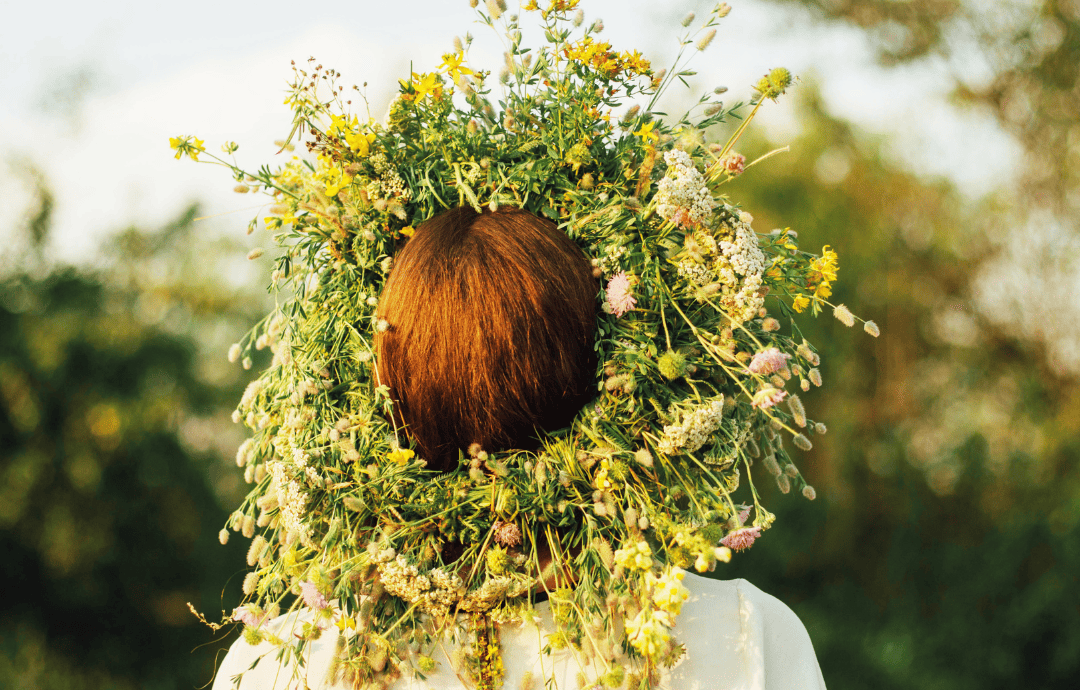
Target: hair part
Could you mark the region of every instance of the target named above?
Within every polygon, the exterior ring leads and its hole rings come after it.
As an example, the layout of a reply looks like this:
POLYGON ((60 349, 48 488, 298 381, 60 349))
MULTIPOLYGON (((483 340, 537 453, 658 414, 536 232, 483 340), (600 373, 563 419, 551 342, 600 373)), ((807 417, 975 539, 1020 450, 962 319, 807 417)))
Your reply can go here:
POLYGON ((577 245, 551 222, 519 209, 477 212, 468 206, 445 211, 420 225, 398 254, 380 300, 380 316, 389 322, 390 328, 374 337, 380 382, 389 386, 395 405, 395 421, 402 425, 432 469, 449 470, 455 468, 459 450, 476 443, 486 450, 536 449, 536 433, 566 427, 589 398, 595 375, 594 339, 598 285, 591 266, 577 245))

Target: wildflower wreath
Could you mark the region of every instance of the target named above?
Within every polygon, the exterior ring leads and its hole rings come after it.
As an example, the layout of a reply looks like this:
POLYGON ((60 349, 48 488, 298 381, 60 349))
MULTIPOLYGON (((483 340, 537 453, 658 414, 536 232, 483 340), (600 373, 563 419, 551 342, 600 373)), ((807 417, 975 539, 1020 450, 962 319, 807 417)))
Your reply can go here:
MULTIPOLYGON (((227 525, 250 540, 244 604, 232 614, 249 642, 272 641, 284 666, 299 670, 305 648, 331 624, 341 629, 335 674, 365 687, 386 687, 399 675, 431 672, 436 642, 449 636, 460 642, 455 671, 485 689, 501 685, 497 622, 537 620, 537 597, 548 595, 556 631, 544 638, 543 654, 568 647, 591 664, 607 687, 648 687, 685 652, 672 630, 687 592, 683 568, 708 571, 754 541, 775 519, 760 503, 749 472, 756 461, 787 491, 794 487, 815 498, 784 450, 783 437, 805 451, 826 427, 809 419, 793 387, 821 386, 818 354, 799 334, 795 314, 829 307, 849 326, 856 317, 827 301, 838 266, 835 252, 803 252, 793 231, 754 232, 751 218, 718 190, 750 165, 733 147, 762 103, 783 94, 792 77, 776 68, 757 83, 749 114, 723 144, 705 140, 738 107, 726 108, 711 91, 678 121, 664 121, 652 107, 668 86, 693 74, 682 66, 687 49, 705 50, 730 7, 722 3, 682 38, 673 69, 655 71, 639 52, 618 52, 599 38, 602 22, 585 25, 576 0, 529 1, 522 9, 539 19, 547 44, 536 51, 523 47, 518 15, 508 15, 503 0, 490 0, 477 11, 482 24, 505 27, 505 65, 499 78, 466 65, 471 36, 458 39, 437 70, 404 78, 383 123, 354 114, 353 94, 337 84, 341 74, 318 65, 296 67, 287 101, 295 115, 284 150, 301 141, 307 152, 274 169, 245 172, 229 157, 238 147, 227 142, 224 158, 205 154, 234 173, 237 192, 270 194, 273 205, 263 223, 279 248, 271 279, 280 304, 228 353, 250 369, 254 350, 272 349, 274 361, 246 390, 233 417, 254 432, 236 454, 252 490, 227 525), (392 418, 392 393, 377 380, 372 334, 392 326, 379 315, 379 296, 398 248, 425 219, 457 205, 518 207, 550 219, 576 241, 604 279, 596 330, 597 394, 569 428, 547 434, 538 452, 468 449, 455 472, 428 471, 392 418), (286 636, 265 623, 302 603, 313 612, 286 636), (734 499, 744 472, 749 495, 734 499), (449 543, 464 545, 464 554, 449 556, 449 543), (547 546, 553 555, 549 566, 539 556, 547 546)), ((206 153, 202 140, 189 136, 172 139, 177 158, 206 153)))

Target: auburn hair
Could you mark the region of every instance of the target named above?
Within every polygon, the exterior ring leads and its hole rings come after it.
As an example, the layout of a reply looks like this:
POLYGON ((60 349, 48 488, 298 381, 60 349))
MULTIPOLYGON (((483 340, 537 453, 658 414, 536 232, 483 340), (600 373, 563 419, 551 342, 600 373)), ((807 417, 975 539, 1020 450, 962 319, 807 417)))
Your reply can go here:
POLYGON ((418 226, 413 237, 399 250, 379 302, 379 314, 390 326, 374 337, 380 382, 390 388, 396 422, 402 425, 431 469, 446 470, 456 468, 460 450, 477 444, 485 450, 536 449, 539 430, 550 431, 569 425, 590 394, 597 364, 593 350, 598 284, 590 265, 577 245, 551 222, 519 209, 477 212, 469 206, 447 210, 418 226))

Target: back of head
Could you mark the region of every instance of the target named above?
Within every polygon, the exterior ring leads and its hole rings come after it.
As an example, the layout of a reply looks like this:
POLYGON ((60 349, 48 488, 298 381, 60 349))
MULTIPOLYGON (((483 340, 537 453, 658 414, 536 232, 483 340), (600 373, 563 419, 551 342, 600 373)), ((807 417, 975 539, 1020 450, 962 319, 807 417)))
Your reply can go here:
POLYGON ((591 267, 576 244, 550 222, 519 209, 478 213, 468 206, 446 211, 422 224, 397 255, 380 302, 380 315, 391 324, 388 330, 375 336, 380 380, 391 388, 397 422, 403 424, 432 469, 453 469, 460 451, 475 443, 487 450, 535 447, 537 430, 554 430, 568 425, 588 397, 596 366, 593 343, 598 286, 591 267))

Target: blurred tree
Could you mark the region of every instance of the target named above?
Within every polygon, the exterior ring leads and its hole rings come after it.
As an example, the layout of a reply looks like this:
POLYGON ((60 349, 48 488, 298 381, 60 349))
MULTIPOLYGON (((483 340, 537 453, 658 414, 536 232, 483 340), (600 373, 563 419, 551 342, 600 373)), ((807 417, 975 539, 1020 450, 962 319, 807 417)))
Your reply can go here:
MULTIPOLYGON (((717 575, 747 578, 793 605, 811 632, 830 688, 917 688, 1073 687, 1080 674, 1080 548, 1080 473, 1080 393, 1027 344, 972 308, 971 280, 993 249, 982 229, 1003 203, 989 198, 967 207, 949 184, 924 182, 882 157, 880 144, 826 113, 810 83, 801 89, 800 133, 788 153, 733 181, 731 195, 754 214, 758 232, 780 225, 796 228, 802 245, 815 250, 828 241, 839 253, 841 270, 834 301, 882 324, 882 337, 870 342, 826 316, 803 329, 821 349, 826 396, 804 395, 808 414, 830 425, 800 465, 820 497, 817 503, 776 495, 765 497, 778 514, 778 527, 717 575)), ((773 143, 750 139, 740 146, 746 153, 771 150, 773 143)))
POLYGON ((250 291, 222 284, 220 263, 245 255, 235 244, 220 239, 213 248, 194 231, 194 207, 159 232, 126 229, 114 243, 108 268, 96 271, 48 265, 40 250, 47 237, 52 196, 46 190, 27 224, 30 240, 26 255, 0 279, 0 538, 4 555, 0 570, 7 595, 0 611, 0 686, 16 688, 192 688, 210 680, 215 647, 207 645, 212 636, 188 611, 187 601, 212 615, 235 605, 239 587, 221 588, 243 564, 242 544, 221 548, 216 535, 240 493, 238 472, 225 461, 241 438, 227 420, 243 386, 238 368, 225 368, 223 336, 243 331, 263 305, 250 291))

